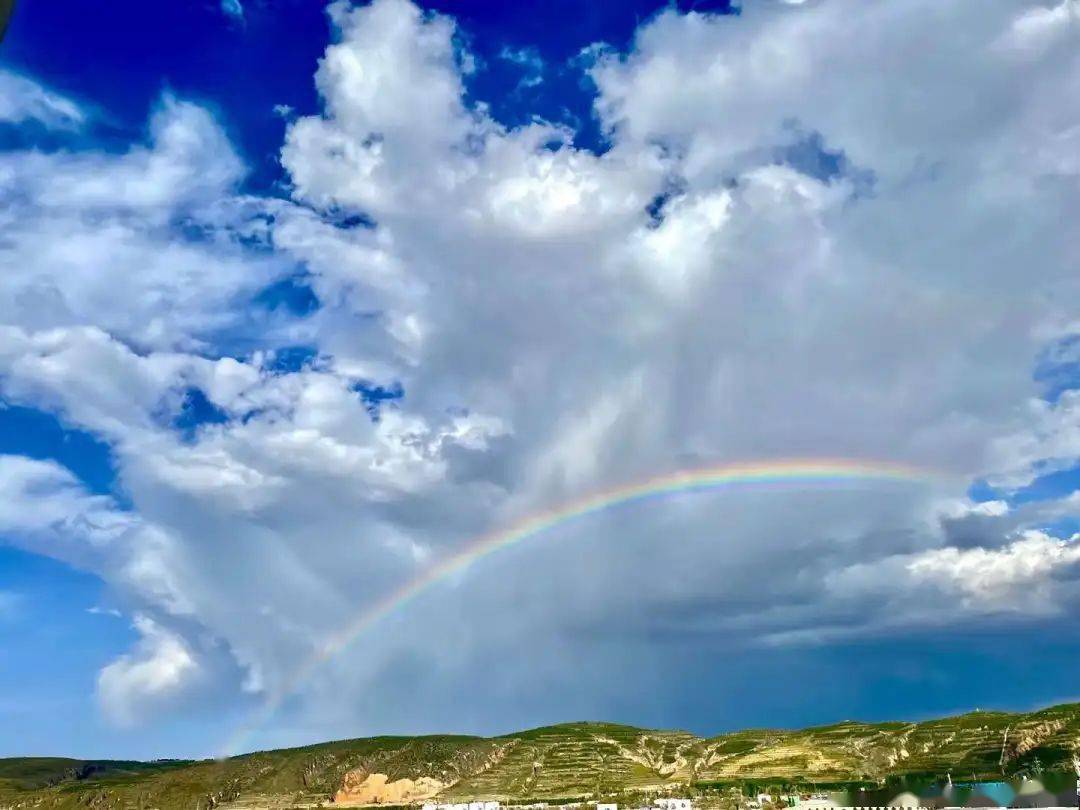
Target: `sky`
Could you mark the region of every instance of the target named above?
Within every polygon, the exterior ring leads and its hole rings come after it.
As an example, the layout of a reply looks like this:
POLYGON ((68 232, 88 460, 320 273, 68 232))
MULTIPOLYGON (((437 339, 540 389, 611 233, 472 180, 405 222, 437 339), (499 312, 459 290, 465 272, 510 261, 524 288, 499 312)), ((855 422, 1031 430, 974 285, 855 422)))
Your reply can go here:
POLYGON ((1075 0, 834 0, 655 3, 285 0, 17 4, 0 56, 0 756, 192 757, 382 733, 498 733, 554 722, 595 719, 713 734, 747 726, 791 727, 849 719, 916 719, 977 708, 1024 710, 1080 697, 1080 272, 1080 3, 1075 0), (668 493, 570 519, 463 566, 446 565, 480 537, 599 493, 685 470, 793 458, 912 470, 906 476, 817 483, 780 480, 668 493))

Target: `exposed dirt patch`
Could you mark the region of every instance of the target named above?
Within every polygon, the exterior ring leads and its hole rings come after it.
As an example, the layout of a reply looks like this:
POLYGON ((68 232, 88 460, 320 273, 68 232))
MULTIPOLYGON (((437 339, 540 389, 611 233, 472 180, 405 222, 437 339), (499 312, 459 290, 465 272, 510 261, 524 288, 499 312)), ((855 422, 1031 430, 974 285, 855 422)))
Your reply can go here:
POLYGON ((381 804, 403 804, 432 797, 445 788, 447 784, 431 777, 421 776, 415 780, 407 778, 391 781, 386 774, 378 773, 367 774, 362 771, 352 771, 345 774, 341 788, 335 793, 334 802, 339 805, 350 806, 381 804))

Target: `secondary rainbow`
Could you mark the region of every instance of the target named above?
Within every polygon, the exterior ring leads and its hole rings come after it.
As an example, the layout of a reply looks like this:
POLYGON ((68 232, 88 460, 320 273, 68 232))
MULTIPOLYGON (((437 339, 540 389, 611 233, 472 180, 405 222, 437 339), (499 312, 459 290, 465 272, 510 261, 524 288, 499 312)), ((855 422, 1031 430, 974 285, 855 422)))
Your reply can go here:
POLYGON ((458 552, 431 566, 400 588, 367 607, 350 623, 323 643, 267 701, 256 716, 226 747, 226 752, 232 752, 245 736, 259 727, 277 711, 287 697, 295 692, 317 668, 349 646, 385 617, 399 610, 433 585, 484 557, 568 522, 612 508, 654 497, 721 489, 729 487, 772 484, 804 487, 838 485, 862 482, 920 482, 935 477, 928 471, 892 462, 835 458, 794 458, 725 464, 678 471, 600 491, 548 510, 530 515, 471 540, 458 552))

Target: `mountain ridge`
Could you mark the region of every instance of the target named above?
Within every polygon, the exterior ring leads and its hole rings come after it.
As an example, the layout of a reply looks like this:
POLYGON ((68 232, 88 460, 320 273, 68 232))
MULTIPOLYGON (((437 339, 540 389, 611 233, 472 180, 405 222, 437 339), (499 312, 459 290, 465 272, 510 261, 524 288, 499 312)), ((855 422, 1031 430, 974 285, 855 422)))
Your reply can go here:
POLYGON ((1080 702, 1027 712, 978 711, 916 722, 851 720, 799 729, 746 729, 705 737, 677 729, 649 729, 617 723, 572 721, 488 737, 455 734, 395 735, 330 741, 297 747, 255 751, 222 760, 87 760, 42 757, 0 758, 0 808, 164 810, 210 810, 216 807, 311 807, 333 801, 343 805, 408 804, 431 798, 449 801, 493 799, 509 802, 598 798, 681 790, 703 794, 723 786, 755 783, 780 785, 879 784, 906 777, 987 780, 1080 769, 1080 702))

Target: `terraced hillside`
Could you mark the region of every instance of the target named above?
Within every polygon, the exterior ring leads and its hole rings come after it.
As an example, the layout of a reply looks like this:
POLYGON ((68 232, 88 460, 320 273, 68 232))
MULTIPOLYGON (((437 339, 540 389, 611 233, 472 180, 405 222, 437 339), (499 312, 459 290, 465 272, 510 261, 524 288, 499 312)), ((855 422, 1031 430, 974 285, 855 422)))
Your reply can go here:
POLYGON ((571 797, 583 795, 602 795, 630 788, 647 789, 666 784, 677 774, 685 774, 690 754, 700 743, 700 739, 680 731, 650 731, 628 726, 600 723, 573 723, 520 732, 500 739, 509 746, 498 766, 463 780, 446 791, 447 796, 505 798, 538 796, 571 797))
POLYGON ((129 808, 133 810, 209 810, 213 808, 281 808, 327 804, 414 804, 430 796, 448 799, 494 798, 512 802, 608 796, 664 790, 698 791, 747 782, 800 783, 804 784, 878 782, 901 776, 927 777, 951 775, 956 779, 991 779, 1038 772, 1080 770, 1080 703, 1024 714, 981 712, 919 723, 844 723, 795 731, 749 730, 703 739, 682 731, 655 731, 604 723, 573 723, 530 730, 495 738, 458 736, 382 737, 334 742, 293 749, 260 752, 218 761, 133 763, 43 759, 0 759, 0 808, 40 809, 129 808))
POLYGON ((697 762, 696 780, 768 777, 825 781, 876 781, 890 775, 951 773, 957 778, 985 778, 1048 768, 1071 768, 1080 746, 1080 704, 1070 704, 1023 715, 992 712, 976 712, 956 717, 917 723, 864 723, 850 722, 792 732, 747 732, 719 737, 706 743, 697 762))
POLYGON ((190 810, 229 806, 286 807, 327 803, 341 786, 349 772, 383 773, 396 780, 413 775, 432 775, 448 785, 484 769, 490 757, 501 748, 495 741, 463 736, 434 736, 426 737, 380 737, 318 744, 294 749, 260 752, 219 760, 206 760, 181 764, 146 763, 144 773, 115 768, 102 773, 91 771, 84 776, 79 773, 83 762, 65 759, 73 767, 69 776, 56 779, 57 767, 42 768, 42 763, 56 760, 28 759, 0 760, 0 808, 129 808, 137 810, 184 808, 190 810))

